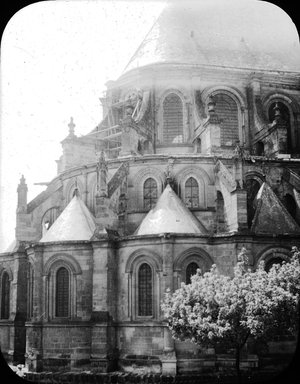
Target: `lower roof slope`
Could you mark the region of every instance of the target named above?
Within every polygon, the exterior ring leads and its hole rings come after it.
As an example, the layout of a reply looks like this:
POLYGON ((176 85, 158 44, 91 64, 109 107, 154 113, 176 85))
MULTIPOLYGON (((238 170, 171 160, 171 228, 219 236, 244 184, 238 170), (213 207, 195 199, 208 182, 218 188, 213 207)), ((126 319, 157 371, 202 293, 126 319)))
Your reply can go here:
POLYGON ((40 241, 41 242, 72 241, 90 240, 94 233, 96 228, 95 219, 79 196, 75 194, 73 198, 64 210, 45 234, 40 241))
POLYGON ((135 232, 135 235, 142 235, 166 233, 181 233, 204 234, 208 233, 203 225, 190 211, 169 185, 167 185, 157 202, 154 208, 150 210, 143 220, 142 222, 135 232))

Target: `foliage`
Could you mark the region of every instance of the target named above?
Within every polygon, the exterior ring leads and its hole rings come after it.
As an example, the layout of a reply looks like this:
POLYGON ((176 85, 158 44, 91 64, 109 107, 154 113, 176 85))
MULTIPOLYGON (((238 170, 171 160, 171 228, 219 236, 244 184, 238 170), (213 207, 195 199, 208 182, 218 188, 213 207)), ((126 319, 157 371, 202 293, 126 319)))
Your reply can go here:
POLYGON ((225 276, 218 273, 216 265, 213 265, 210 271, 203 274, 198 270, 196 275, 191 278, 191 285, 182 283, 181 288, 173 293, 167 291, 162 307, 164 315, 174 338, 182 340, 189 340, 201 346, 207 346, 226 345, 227 349, 232 348, 236 349, 236 357, 239 361, 240 351, 251 334, 253 339, 273 336, 282 328, 293 335, 297 327, 298 309, 298 301, 300 290, 300 267, 299 260, 300 252, 293 247, 291 260, 280 265, 273 265, 269 272, 265 271, 263 262, 258 265, 257 269, 253 271, 249 268, 245 248, 241 251, 232 277, 225 276))

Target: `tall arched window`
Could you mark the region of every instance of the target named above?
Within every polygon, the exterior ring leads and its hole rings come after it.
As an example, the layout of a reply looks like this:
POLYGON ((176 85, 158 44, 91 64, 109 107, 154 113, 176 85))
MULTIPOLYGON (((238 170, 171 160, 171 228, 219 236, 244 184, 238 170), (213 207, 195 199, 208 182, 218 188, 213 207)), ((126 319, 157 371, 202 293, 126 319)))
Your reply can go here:
POLYGON ((56 317, 68 317, 69 315, 69 273, 67 269, 63 267, 62 267, 60 268, 59 268, 56 274, 56 308, 55 313, 56 317))
POLYGON ((195 275, 197 273, 197 269, 199 269, 199 267, 197 263, 196 262, 193 262, 189 263, 186 269, 186 284, 190 284, 191 282, 191 276, 195 275))
POLYGON ((183 143, 183 106, 181 98, 175 93, 169 93, 165 98, 163 102, 163 143, 183 143))
POLYGON ((153 301, 152 272, 151 268, 147 263, 143 263, 140 267, 138 273, 138 316, 153 316, 153 301))
POLYGON ((228 95, 224 93, 219 93, 213 95, 215 103, 216 103, 215 110, 219 117, 222 121, 221 130, 221 146, 234 146, 239 139, 239 130, 238 109, 237 104, 233 98, 228 95))
POLYGON ((185 203, 187 207, 191 208, 195 208, 199 207, 199 187, 198 183, 195 178, 191 177, 186 181, 185 186, 185 203))
POLYGON ((143 193, 144 199, 144 208, 146 209, 150 209, 154 207, 157 201, 158 190, 157 189, 157 185, 156 181, 152 178, 150 176, 144 183, 144 189, 143 193))
POLYGON ((1 292, 1 319, 9 319, 10 305, 10 285, 9 276, 7 272, 2 273, 1 292))

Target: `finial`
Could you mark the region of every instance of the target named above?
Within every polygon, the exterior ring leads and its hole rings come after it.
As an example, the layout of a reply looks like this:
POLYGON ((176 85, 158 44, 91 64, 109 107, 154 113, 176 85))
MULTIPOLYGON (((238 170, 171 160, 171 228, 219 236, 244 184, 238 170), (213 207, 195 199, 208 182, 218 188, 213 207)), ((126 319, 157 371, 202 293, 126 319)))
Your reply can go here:
POLYGON ((209 114, 210 113, 216 112, 215 111, 215 106, 216 104, 214 99, 213 96, 209 96, 207 104, 209 114))
POLYGON ((75 129, 75 125, 73 120, 73 116, 72 118, 71 116, 70 121, 68 125, 69 129, 69 134, 74 135, 75 129))
POLYGON ((23 173, 20 180, 20 184, 25 184, 26 181, 24 176, 23 173))

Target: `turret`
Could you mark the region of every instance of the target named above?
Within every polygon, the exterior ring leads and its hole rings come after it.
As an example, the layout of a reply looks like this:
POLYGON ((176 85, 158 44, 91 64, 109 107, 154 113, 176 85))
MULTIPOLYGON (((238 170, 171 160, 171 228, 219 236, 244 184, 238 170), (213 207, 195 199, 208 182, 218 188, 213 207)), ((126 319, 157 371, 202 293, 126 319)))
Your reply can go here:
POLYGON ((27 211, 27 192, 28 190, 27 185, 25 181, 24 175, 21 176, 20 182, 17 189, 18 197, 17 209, 17 213, 26 213, 27 211))

